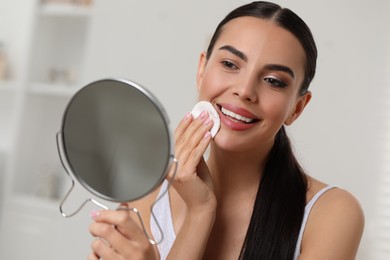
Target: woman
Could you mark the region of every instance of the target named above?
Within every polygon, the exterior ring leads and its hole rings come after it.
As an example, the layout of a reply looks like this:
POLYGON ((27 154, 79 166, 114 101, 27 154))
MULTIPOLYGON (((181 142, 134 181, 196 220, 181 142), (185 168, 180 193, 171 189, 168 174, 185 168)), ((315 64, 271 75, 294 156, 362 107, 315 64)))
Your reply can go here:
MULTIPOLYGON (((92 213, 95 222, 91 224, 90 233, 97 238, 92 244, 90 259, 178 259, 317 259, 347 260, 355 258, 363 230, 364 222, 363 213, 356 199, 346 191, 336 187, 331 187, 305 174, 294 156, 285 128, 297 119, 311 99, 311 93, 308 88, 315 73, 317 52, 311 32, 304 22, 291 11, 267 2, 256 2, 240 7, 233 11, 219 24, 206 52, 201 54, 197 74, 197 84, 199 99, 211 102, 218 112, 221 119, 221 129, 213 140, 209 132, 213 124, 205 112, 195 119, 188 112, 175 131, 175 155, 179 163, 177 175, 167 197, 155 205, 166 210, 154 209, 159 213, 158 218, 168 218, 167 224, 163 225, 165 239, 158 248, 149 243, 134 216, 124 211, 102 211, 92 213), (202 156, 210 144, 210 153, 206 164, 202 156)), ((141 200, 127 205, 140 209, 150 234, 154 234, 149 207, 161 191, 157 190, 141 200)))

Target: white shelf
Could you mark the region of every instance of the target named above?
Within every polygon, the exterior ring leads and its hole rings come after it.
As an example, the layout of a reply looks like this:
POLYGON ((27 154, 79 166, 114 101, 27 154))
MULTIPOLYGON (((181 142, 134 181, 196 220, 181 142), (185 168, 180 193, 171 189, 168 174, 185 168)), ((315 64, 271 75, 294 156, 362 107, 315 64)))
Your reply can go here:
POLYGON ((80 88, 79 85, 71 84, 48 83, 47 83, 34 83, 30 85, 29 89, 29 93, 39 95, 60 96, 69 97, 76 93, 80 88))
POLYGON ((55 199, 46 198, 33 195, 21 194, 14 194, 13 198, 11 200, 11 204, 15 206, 15 208, 20 208, 27 209, 31 208, 32 209, 28 212, 37 211, 49 211, 54 212, 58 211, 58 215, 60 212, 58 208, 60 201, 55 199))
POLYGON ((14 81, 10 80, 0 80, 0 91, 10 92, 15 91, 15 90, 17 87, 14 81))
POLYGON ((41 15, 48 16, 89 16, 90 14, 91 7, 86 5, 81 5, 66 3, 47 3, 41 5, 39 10, 39 14, 41 15))
MULTIPOLYGON (((9 56, 14 77, 0 81, 0 230, 0 245, 1 259, 76 259, 88 253, 89 244, 80 246, 80 251, 74 248, 79 245, 72 246, 71 254, 67 255, 63 253, 58 256, 58 252, 70 237, 79 236, 77 229, 72 229, 73 222, 64 222, 59 209, 60 202, 70 184, 62 173, 55 143, 55 135, 61 124, 62 115, 69 98, 84 85, 79 83, 83 77, 84 55, 88 41, 90 19, 94 14, 93 1, 77 1, 78 2, 91 2, 92 5, 72 4, 76 1, 66 0, 73 3, 53 3, 61 0, 42 0, 28 1, 21 7, 19 1, 7 1, 6 8, 0 8, 1 19, 5 24, 6 33, 2 37, 7 46, 11 46, 9 56), (13 250, 19 245, 28 250, 13 250), (6 15, 14 10, 18 15, 6 15), (50 244, 50 251, 43 245, 50 244), (64 233, 75 230, 71 235, 64 233), (45 164, 52 168, 45 170, 45 164)), ((73 203, 78 206, 78 201, 85 199, 77 193, 72 195, 76 202, 68 201, 69 212, 73 210, 73 203)), ((85 228, 91 223, 87 212, 91 207, 85 209, 78 219, 83 218, 85 228)), ((90 235, 86 231, 84 240, 88 241, 90 235)))

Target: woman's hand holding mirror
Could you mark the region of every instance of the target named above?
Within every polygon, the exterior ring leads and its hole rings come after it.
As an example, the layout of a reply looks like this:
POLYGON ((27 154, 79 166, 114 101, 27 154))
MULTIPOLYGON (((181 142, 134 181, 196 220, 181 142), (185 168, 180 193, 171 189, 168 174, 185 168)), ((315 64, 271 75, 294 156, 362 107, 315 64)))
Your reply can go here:
POLYGON ((102 259, 108 260, 113 259, 157 259, 156 253, 151 243, 150 243, 143 230, 138 224, 136 220, 132 217, 132 213, 130 209, 126 209, 127 205, 122 203, 122 207, 118 210, 110 210, 94 211, 91 215, 94 220, 89 229, 91 234, 97 238, 91 243, 92 252, 88 257, 89 260, 102 259))

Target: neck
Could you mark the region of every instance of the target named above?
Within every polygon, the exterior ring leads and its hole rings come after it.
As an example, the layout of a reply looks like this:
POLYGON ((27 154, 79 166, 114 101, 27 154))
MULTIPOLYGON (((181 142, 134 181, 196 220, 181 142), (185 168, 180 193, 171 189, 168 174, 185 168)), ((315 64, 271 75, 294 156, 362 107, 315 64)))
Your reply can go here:
POLYGON ((211 173, 213 181, 214 190, 218 200, 222 198, 229 198, 229 195, 236 197, 241 194, 244 196, 250 196, 255 198, 262 174, 263 170, 269 151, 269 149, 253 152, 233 152, 219 149, 215 144, 212 143, 209 158, 207 163, 211 173))

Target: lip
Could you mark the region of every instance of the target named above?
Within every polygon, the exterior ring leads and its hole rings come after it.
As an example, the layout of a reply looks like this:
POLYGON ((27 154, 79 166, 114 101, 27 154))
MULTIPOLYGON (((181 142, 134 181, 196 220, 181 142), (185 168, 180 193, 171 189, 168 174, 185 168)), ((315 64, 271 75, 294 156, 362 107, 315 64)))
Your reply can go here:
POLYGON ((244 131, 249 129, 253 127, 260 121, 259 118, 249 111, 241 107, 237 106, 233 104, 221 103, 222 104, 217 104, 218 109, 217 111, 220 117, 221 123, 227 127, 235 131, 244 131), (221 112, 221 107, 223 107, 228 110, 231 111, 236 114, 249 118, 255 119, 255 121, 251 123, 246 123, 232 120, 231 118, 225 115, 221 112))

